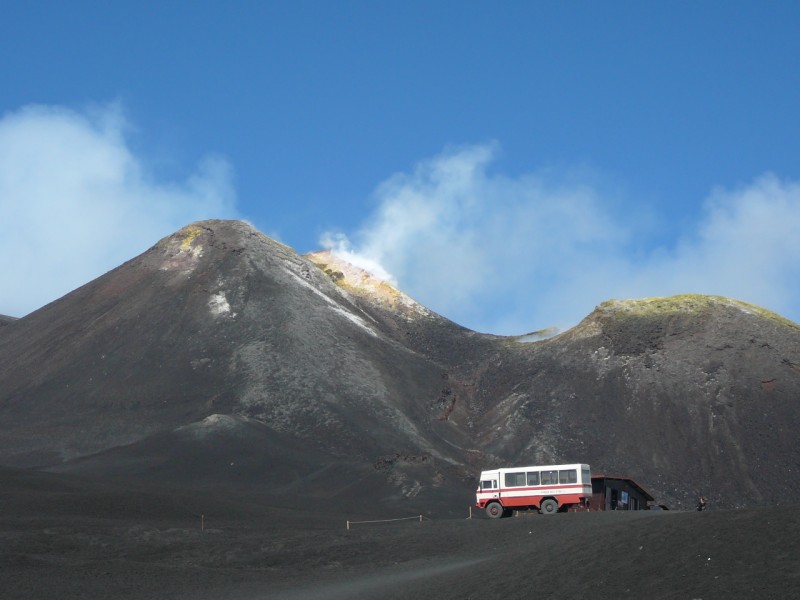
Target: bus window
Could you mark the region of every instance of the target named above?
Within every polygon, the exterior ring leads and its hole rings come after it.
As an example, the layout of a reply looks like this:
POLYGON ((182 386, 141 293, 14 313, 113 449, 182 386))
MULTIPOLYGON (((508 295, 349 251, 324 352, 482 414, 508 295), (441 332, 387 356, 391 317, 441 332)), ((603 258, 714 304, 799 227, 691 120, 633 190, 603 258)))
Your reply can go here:
POLYGON ((483 480, 485 481, 481 481, 480 487, 484 490, 491 489, 496 489, 497 485, 496 484, 496 480, 483 480))
POLYGON ((541 485, 553 485, 558 484, 558 471, 541 471, 541 485))
POLYGON ((528 472, 527 475, 527 485, 530 486, 534 486, 539 485, 539 472, 528 472))
POLYGON ((590 484, 591 480, 590 469, 582 469, 582 483, 585 484, 590 484))
POLYGON ((526 477, 524 472, 517 473, 505 473, 505 487, 518 487, 525 486, 526 482, 526 477))
POLYGON ((577 470, 573 469, 559 471, 559 480, 561 484, 571 483, 577 483, 577 470))

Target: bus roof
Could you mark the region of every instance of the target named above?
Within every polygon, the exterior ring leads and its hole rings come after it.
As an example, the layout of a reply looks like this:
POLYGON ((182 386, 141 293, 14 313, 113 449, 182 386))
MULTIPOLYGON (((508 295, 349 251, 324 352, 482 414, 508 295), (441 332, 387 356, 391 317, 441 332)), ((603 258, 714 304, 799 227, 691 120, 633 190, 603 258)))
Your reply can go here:
POLYGON ((553 470, 575 469, 577 468, 584 469, 582 468, 590 469, 589 465, 584 463, 571 463, 569 464, 540 465, 509 467, 504 467, 482 471, 482 473, 489 473, 513 471, 530 471, 553 470))

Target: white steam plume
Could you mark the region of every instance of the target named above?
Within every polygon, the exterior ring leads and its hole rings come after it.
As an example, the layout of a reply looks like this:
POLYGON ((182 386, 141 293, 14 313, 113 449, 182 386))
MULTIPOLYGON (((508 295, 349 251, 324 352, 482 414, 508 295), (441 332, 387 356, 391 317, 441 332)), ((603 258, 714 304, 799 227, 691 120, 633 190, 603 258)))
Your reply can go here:
POLYGON ((230 168, 224 159, 211 157, 205 160, 188 179, 177 182, 156 182, 124 138, 128 126, 120 110, 114 105, 95 110, 80 112, 52 106, 30 106, 0 117, 0 267, 4 280, 0 290, 0 313, 22 316, 70 291, 145 250, 158 239, 195 220, 210 218, 233 218, 236 214, 230 168))
POLYGON ((518 334, 555 325, 562 328, 574 325, 604 299, 695 293, 722 295, 754 302, 798 321, 800 314, 800 185, 767 174, 749 185, 733 191, 716 190, 706 202, 701 217, 686 235, 655 247, 650 240, 661 239, 672 227, 660 228, 647 209, 621 200, 600 186, 582 178, 556 177, 549 171, 510 177, 487 172, 495 153, 495 146, 472 146, 452 150, 419 164, 412 173, 394 175, 375 190, 376 210, 353 236, 327 234, 324 242, 345 259, 384 274, 391 273, 401 289, 425 305, 470 328, 496 333, 518 334))

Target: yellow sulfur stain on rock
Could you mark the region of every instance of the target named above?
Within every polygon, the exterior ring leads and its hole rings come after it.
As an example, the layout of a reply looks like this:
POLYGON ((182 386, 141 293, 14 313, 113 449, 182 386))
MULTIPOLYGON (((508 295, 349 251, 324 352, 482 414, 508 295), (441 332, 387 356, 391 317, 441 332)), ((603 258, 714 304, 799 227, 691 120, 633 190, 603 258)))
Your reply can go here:
POLYGON ((191 225, 180 230, 168 238, 164 239, 164 259, 160 267, 161 270, 166 270, 186 273, 194 269, 199 259, 203 254, 203 248, 202 244, 194 243, 197 238, 204 232, 204 228, 191 225))
POLYGON ((203 231, 198 227, 189 227, 185 237, 182 242, 180 248, 181 251, 188 251, 191 249, 191 245, 195 238, 197 238, 203 231))
POLYGON ((384 307, 399 311, 407 317, 415 315, 428 315, 430 311, 387 282, 377 278, 367 271, 350 263, 338 257, 328 250, 324 250, 304 255, 332 279, 337 286, 348 292, 371 300, 384 307))

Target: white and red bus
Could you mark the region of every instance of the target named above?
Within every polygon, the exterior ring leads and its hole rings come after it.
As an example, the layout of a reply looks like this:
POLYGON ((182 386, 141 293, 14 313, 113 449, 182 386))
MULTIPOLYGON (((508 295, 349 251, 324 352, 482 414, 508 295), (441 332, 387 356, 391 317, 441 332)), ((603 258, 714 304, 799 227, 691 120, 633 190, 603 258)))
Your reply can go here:
POLYGON ((490 519, 506 516, 513 510, 537 510, 543 514, 553 514, 572 505, 585 505, 592 495, 592 489, 590 467, 586 464, 567 464, 506 468, 501 468, 482 472, 476 494, 476 506, 485 510, 490 519))

